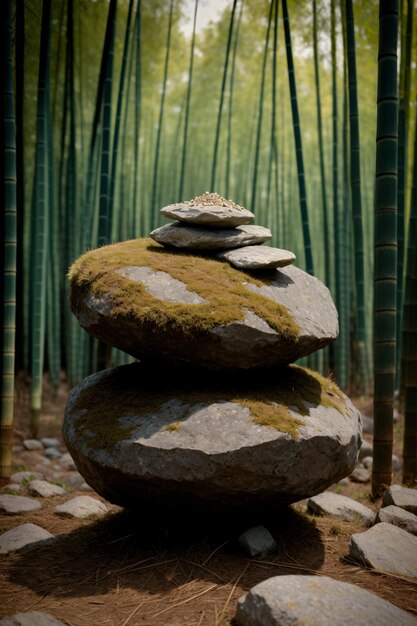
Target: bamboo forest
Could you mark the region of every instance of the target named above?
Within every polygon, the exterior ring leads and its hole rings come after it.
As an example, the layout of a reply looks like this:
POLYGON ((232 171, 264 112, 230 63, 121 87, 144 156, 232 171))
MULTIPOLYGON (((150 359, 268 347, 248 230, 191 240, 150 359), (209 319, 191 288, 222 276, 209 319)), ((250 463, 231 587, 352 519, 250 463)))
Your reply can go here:
MULTIPOLYGON (((12 497, 16 473, 41 471, 28 453, 43 456, 52 436, 60 440, 65 411, 64 442, 44 463, 56 464, 70 452, 87 488, 97 491, 102 500, 129 509, 133 495, 154 510, 207 509, 221 516, 239 510, 242 492, 247 509, 268 510, 274 496, 285 506, 330 489, 370 505, 374 513, 396 503, 395 488, 406 490, 411 514, 417 511, 417 3, 407 0, 1 0, 0 194, 2 205, 1 248, 1 361, 0 486, 12 497), (230 425, 230 448, 254 449, 268 466, 267 440, 278 436, 301 446, 317 410, 327 415, 312 447, 345 415, 335 446, 314 453, 331 458, 333 476, 322 474, 315 487, 275 486, 278 465, 263 479, 259 467, 254 491, 244 483, 249 470, 230 462, 223 478, 198 477, 194 488, 178 478, 169 450, 182 450, 189 475, 194 476, 199 435, 188 450, 185 440, 202 404, 212 403, 203 432, 213 430, 204 458, 216 458, 214 439, 226 445, 228 426, 216 434, 211 412, 230 402, 252 420, 246 443, 233 443, 242 426, 230 425), (177 211, 216 209, 216 201, 227 211, 251 212, 254 226, 207 225, 211 233, 260 228, 268 247, 292 255, 290 260, 261 271, 233 261, 218 244, 180 249, 161 235, 177 211), (152 413, 145 449, 160 437, 165 475, 153 466, 138 477, 126 450, 152 413), (99 431, 99 421, 117 423, 111 433, 99 431), (228 323, 237 337, 229 357, 228 323), (180 280, 186 295, 174 298, 180 280), (279 279, 282 296, 271 295, 279 279), (93 445, 102 446, 99 455, 89 451, 93 445), (164 427, 153 424, 157 413, 164 427), (339 451, 348 428, 353 430, 339 451)), ((162 612, 179 624, 255 624, 240 599, 234 623, 231 600, 260 580, 247 569, 225 573, 227 593, 213 609, 203 587, 190 588, 190 602, 178 594, 164 610, 162 591, 159 605, 139 596, 134 601, 143 608, 121 618, 98 616, 65 621, 57 603, 52 613, 68 624, 164 624, 162 612)), ((414 570, 392 570, 386 576, 386 592, 379 593, 412 621, 417 612, 405 581, 417 578, 414 570)), ((183 217, 169 227, 203 233, 203 223, 183 217)), ((345 521, 319 530, 342 545, 345 521)), ((24 607, 50 589, 34 583, 24 607)), ((23 584, 18 561, 7 584, 23 584)), ((347 579, 372 591, 378 588, 370 579, 347 579)), ((284 467, 302 466, 305 450, 284 467)), ((55 485, 69 482, 55 465, 55 485)), ((305 560, 304 575, 317 568, 305 560)), ((160 553, 158 560, 167 564, 172 556, 160 553)), ((369 568, 385 569, 362 557, 369 568)), ((411 623, 398 615, 390 623, 411 623)), ((23 487, 31 495, 30 476, 23 487)))

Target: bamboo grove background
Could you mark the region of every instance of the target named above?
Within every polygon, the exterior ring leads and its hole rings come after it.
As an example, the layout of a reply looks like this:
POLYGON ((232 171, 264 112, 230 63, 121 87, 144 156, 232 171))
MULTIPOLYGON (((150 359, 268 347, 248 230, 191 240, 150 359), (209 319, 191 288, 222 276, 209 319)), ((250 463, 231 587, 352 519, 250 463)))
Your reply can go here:
POLYGON ((344 390, 363 393, 375 392, 375 439, 376 487, 388 481, 386 469, 392 449, 392 413, 394 389, 404 398, 406 422, 404 478, 416 480, 417 430, 417 179, 416 146, 417 36, 413 33, 416 9, 414 1, 334 0, 230 0, 218 21, 196 31, 199 0, 2 0, 1 194, 4 211, 1 252, 2 326, 2 446, 7 449, 13 416, 13 382, 15 370, 31 373, 32 432, 36 433, 45 371, 57 390, 64 372, 71 386, 104 364, 128 362, 128 356, 113 349, 110 354, 86 335, 68 310, 66 272, 82 251, 112 242, 144 236, 161 223, 159 208, 213 190, 255 212, 256 222, 272 228, 274 245, 294 250, 298 265, 323 280, 331 290, 340 315, 340 336, 333 346, 308 360, 310 365, 332 375, 344 390), (186 8, 193 27, 184 33, 186 8))

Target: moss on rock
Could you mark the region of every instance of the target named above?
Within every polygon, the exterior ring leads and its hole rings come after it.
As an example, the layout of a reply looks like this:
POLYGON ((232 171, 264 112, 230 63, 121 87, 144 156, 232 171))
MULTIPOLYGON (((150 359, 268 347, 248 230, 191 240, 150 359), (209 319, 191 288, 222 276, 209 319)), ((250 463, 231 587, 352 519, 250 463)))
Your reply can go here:
POLYGON ((334 408, 343 415, 346 407, 344 396, 333 381, 307 369, 295 365, 259 371, 255 374, 246 372, 234 372, 208 373, 197 369, 179 368, 174 372, 169 369, 139 363, 116 368, 80 393, 71 409, 73 415, 80 415, 77 427, 82 432, 90 447, 111 450, 112 446, 121 440, 131 437, 134 431, 151 416, 160 414, 166 416, 172 401, 172 423, 161 424, 161 428, 170 431, 179 431, 182 421, 197 408, 217 402, 226 401, 238 404, 249 410, 252 421, 256 424, 272 428, 296 438, 303 421, 293 415, 290 409, 295 408, 301 416, 309 414, 310 407, 320 405, 334 408))
POLYGON ((252 311, 288 340, 296 341, 301 330, 285 306, 279 304, 260 294, 255 293, 246 287, 247 282, 259 286, 267 284, 267 277, 257 279, 249 273, 231 267, 228 263, 204 256, 165 248, 149 239, 137 239, 107 246, 86 253, 77 260, 70 269, 69 276, 71 287, 71 306, 75 313, 79 308, 79 302, 89 290, 97 296, 108 294, 112 303, 111 316, 133 317, 139 324, 162 328, 171 327, 187 334, 204 331, 243 319, 246 308, 252 311), (183 282, 191 290, 207 301, 199 304, 183 304, 164 301, 151 295, 143 284, 118 274, 116 270, 131 266, 148 267, 155 271, 162 271, 183 282))

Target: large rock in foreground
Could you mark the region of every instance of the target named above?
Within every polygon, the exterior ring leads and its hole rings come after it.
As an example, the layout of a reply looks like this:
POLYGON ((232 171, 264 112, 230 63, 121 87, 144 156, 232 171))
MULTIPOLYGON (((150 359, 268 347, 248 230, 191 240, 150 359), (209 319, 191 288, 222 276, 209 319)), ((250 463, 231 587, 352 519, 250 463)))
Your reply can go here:
POLYGON ((360 414, 331 381, 307 370, 295 366, 232 374, 156 367, 152 368, 147 364, 132 364, 90 376, 73 390, 68 401, 63 433, 66 444, 81 474, 96 491, 110 501, 125 507, 149 511, 153 507, 181 510, 240 511, 267 510, 314 495, 350 473, 354 467, 360 445, 360 414))
POLYGON ((210 258, 178 252, 171 252, 147 239, 140 239, 104 247, 85 254, 73 265, 70 273, 72 309, 85 329, 100 340, 123 350, 137 358, 190 362, 213 368, 248 368, 290 363, 325 346, 336 338, 338 333, 337 313, 328 289, 318 280, 294 266, 253 274, 232 268, 228 263, 210 258))

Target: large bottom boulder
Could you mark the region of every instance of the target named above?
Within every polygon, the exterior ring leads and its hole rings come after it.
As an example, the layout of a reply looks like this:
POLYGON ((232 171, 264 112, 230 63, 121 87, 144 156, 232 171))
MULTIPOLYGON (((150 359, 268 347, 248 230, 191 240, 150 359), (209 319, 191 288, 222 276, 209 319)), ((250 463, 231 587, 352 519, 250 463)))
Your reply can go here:
POLYGON ((216 511, 272 509, 317 494, 353 471, 361 442, 361 415, 332 381, 303 368, 291 366, 258 371, 234 373, 209 372, 197 369, 159 368, 138 363, 97 373, 87 378, 72 391, 68 401, 63 431, 65 441, 80 473, 96 491, 110 501, 128 508, 162 507, 166 509, 216 511))

